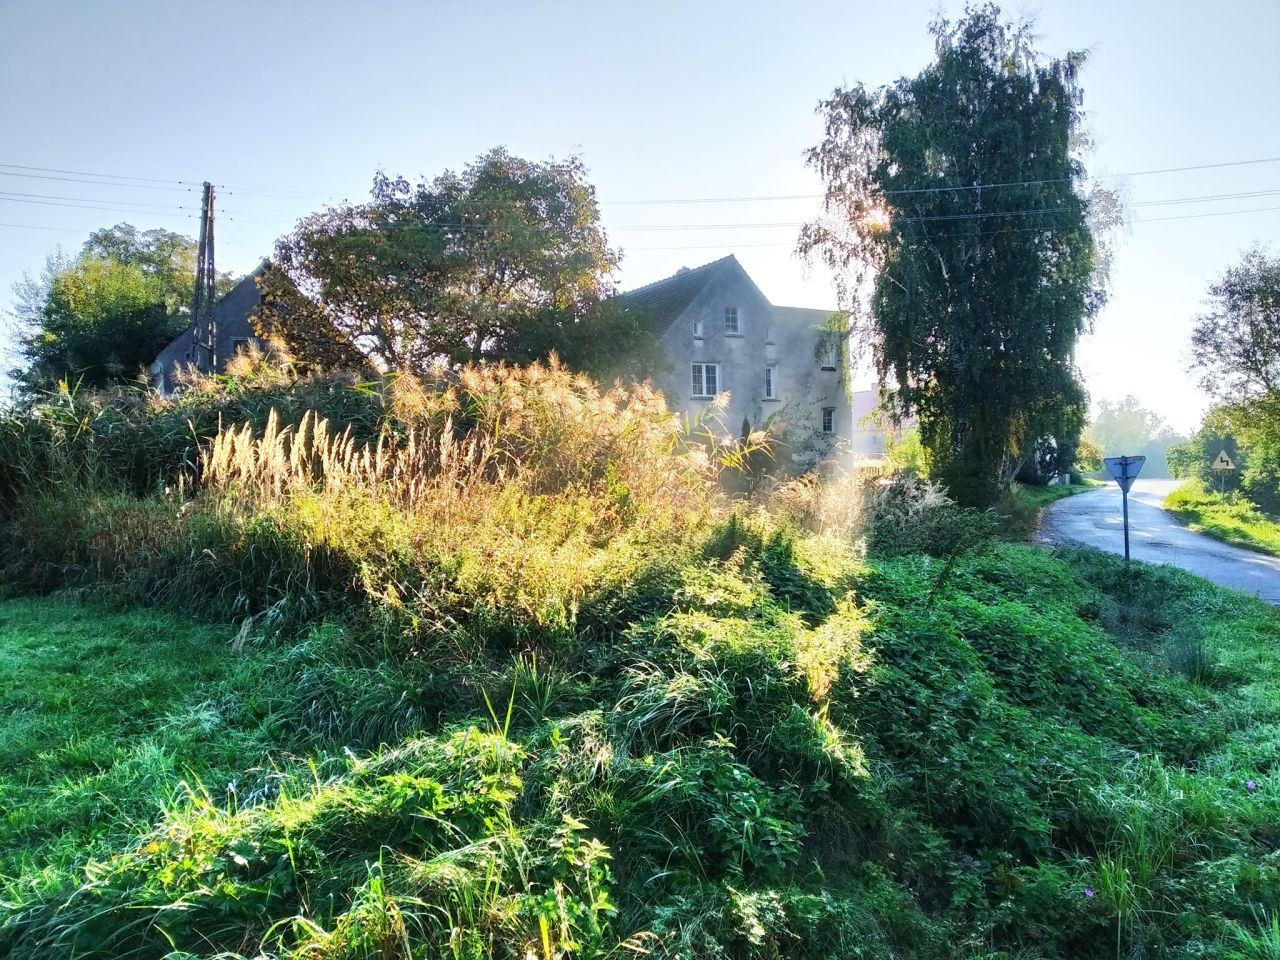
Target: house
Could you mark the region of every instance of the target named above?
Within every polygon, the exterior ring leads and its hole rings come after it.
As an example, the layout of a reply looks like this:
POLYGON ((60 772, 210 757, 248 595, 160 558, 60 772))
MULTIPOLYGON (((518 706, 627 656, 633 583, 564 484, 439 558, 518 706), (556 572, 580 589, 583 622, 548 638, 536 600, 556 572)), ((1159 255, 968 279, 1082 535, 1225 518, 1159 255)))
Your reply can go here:
POLYGON ((669 360, 669 372, 655 379, 666 395, 670 407, 693 418, 703 415, 717 394, 728 393, 728 406, 719 413, 721 430, 737 435, 745 419, 754 427, 787 423, 792 437, 809 437, 811 442, 792 444, 792 457, 817 456, 832 450, 858 458, 880 456, 884 451, 884 434, 862 422, 876 405, 875 391, 867 390, 847 394, 841 376, 849 359, 827 331, 833 311, 772 305, 733 255, 696 268, 684 268, 671 277, 619 295, 625 309, 641 311, 660 339, 669 360))
MULTIPOLYGON (((262 301, 257 280, 269 269, 269 263, 264 260, 254 271, 243 278, 227 293, 218 300, 212 309, 216 333, 214 373, 225 373, 227 361, 251 343, 262 344, 255 331, 252 319, 262 301)), ((193 363, 193 329, 189 326, 160 351, 150 368, 152 381, 166 394, 175 388, 179 371, 193 363)))

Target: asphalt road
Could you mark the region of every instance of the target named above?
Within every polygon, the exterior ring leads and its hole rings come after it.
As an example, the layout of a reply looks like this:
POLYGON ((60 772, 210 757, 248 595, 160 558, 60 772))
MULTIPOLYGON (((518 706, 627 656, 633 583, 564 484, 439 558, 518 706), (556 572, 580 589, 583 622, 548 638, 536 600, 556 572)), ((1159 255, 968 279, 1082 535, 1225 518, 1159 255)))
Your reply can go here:
MULTIPOLYGON (((1160 507, 1164 497, 1178 485, 1178 480, 1138 480, 1129 494, 1131 557, 1136 560, 1174 565, 1216 583, 1255 595, 1280 606, 1280 558, 1234 547, 1190 531, 1160 507)), ((1109 552, 1124 554, 1121 494, 1117 485, 1110 482, 1107 487, 1058 500, 1042 510, 1037 540, 1043 543, 1082 543, 1109 552)))

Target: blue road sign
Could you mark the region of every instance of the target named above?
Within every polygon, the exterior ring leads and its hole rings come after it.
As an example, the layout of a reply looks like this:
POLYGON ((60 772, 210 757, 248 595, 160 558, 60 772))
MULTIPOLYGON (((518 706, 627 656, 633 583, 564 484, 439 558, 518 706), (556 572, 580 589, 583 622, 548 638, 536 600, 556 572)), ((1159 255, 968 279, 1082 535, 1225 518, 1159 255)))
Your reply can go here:
POLYGON ((1115 479, 1122 491, 1124 538, 1124 552, 1126 567, 1130 562, 1129 520, 1128 515, 1127 495, 1145 462, 1145 456, 1121 456, 1104 459, 1104 464, 1111 475, 1115 479))
POLYGON ((1126 494, 1131 488, 1133 483, 1137 478, 1145 461, 1145 456, 1123 456, 1119 457, 1106 458, 1103 462, 1109 472, 1126 494))

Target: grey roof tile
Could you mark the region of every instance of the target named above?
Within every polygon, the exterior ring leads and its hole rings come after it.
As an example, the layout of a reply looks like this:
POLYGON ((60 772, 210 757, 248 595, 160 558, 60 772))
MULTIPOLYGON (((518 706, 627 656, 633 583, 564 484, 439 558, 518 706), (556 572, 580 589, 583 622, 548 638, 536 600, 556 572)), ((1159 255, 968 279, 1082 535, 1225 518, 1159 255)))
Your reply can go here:
POLYGON ((656 333, 661 334, 675 321, 718 273, 737 261, 733 254, 719 260, 694 268, 683 268, 672 276, 618 295, 624 309, 643 311, 656 333))

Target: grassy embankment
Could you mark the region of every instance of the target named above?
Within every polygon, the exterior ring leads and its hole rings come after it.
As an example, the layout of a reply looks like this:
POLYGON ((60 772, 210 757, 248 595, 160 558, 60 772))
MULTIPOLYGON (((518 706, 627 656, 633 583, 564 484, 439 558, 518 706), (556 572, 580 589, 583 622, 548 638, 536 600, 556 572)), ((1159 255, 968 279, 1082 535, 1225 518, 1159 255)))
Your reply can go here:
POLYGON ((1280 556, 1280 522, 1266 515, 1238 495, 1230 494, 1223 496, 1207 489, 1197 481, 1191 480, 1174 490, 1164 501, 1165 508, 1195 531, 1225 542, 1270 554, 1280 556))
POLYGON ((643 395, 602 398, 557 374, 475 375, 449 399, 409 384, 264 386, 142 411, 89 412, 60 436, 57 416, 6 428, 16 503, 3 545, 7 576, 15 587, 89 590, 101 600, 12 600, 0 608, 0 651, 15 678, 1 693, 9 762, 0 775, 6 822, 0 953, 16 957, 689 957, 829 958, 1274 957, 1280 945, 1280 665, 1277 611, 1179 572, 1077 550, 1053 553, 990 541, 990 522, 929 493, 788 485, 753 503, 730 503, 715 489, 716 461, 672 437, 669 419, 643 395), (258 426, 220 434, 190 485, 159 487, 193 458, 166 425, 184 418, 199 437, 207 404, 258 426), (314 407, 384 441, 365 456, 354 436, 279 431, 264 411, 314 407), (138 609, 140 601, 234 622, 215 627, 138 609), (105 482, 124 474, 118 456, 138 467, 139 485, 105 482))

